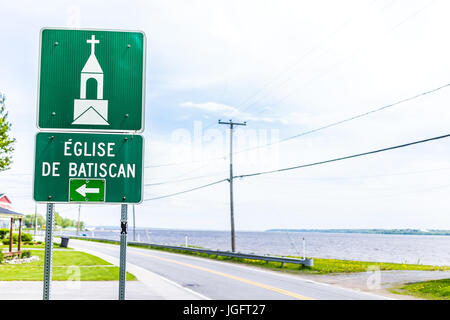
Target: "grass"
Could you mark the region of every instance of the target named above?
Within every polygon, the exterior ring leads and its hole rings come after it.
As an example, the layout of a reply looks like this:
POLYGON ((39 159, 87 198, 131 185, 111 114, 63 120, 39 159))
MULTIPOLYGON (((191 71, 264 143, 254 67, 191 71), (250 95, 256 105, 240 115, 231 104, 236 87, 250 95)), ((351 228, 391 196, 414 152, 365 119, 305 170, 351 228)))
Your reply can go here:
MULTIPOLYGON (((75 280, 86 281, 104 281, 119 280, 119 268, 93 255, 87 253, 76 251, 53 251, 52 276, 52 280, 59 281, 75 280)), ((44 256, 45 252, 36 250, 31 252, 33 256, 39 256, 40 260, 24 264, 12 265, 0 265, 0 281, 43 281, 44 256)), ((127 273, 127 281, 136 280, 134 275, 127 273)))
MULTIPOLYGON (((42 244, 28 245, 21 244, 21 249, 32 248, 39 249, 43 249, 45 248, 45 244, 43 242, 42 244)), ((53 248, 67 249, 71 250, 73 248, 62 248, 60 247, 60 243, 53 243, 53 248)), ((5 248, 8 249, 9 247, 9 245, 0 245, 0 250, 5 248)), ((17 244, 14 244, 13 247, 13 251, 17 250, 17 244)))
POLYGON ((450 267, 446 266, 435 266, 427 265, 409 264, 391 263, 379 262, 357 261, 348 260, 326 259, 314 258, 314 265, 310 270, 313 271, 324 274, 329 273, 340 273, 363 272, 367 271, 369 267, 370 268, 377 267, 381 270, 411 270, 434 271, 441 271, 450 270, 450 267))
MULTIPOLYGON (((198 256, 211 259, 246 264, 278 271, 284 271, 292 273, 326 274, 333 273, 342 273, 365 272, 370 268, 377 267, 381 270, 411 270, 434 271, 446 271, 450 270, 450 266, 437 266, 413 264, 387 263, 381 262, 356 261, 348 260, 327 259, 314 258, 314 267, 304 267, 298 264, 286 263, 282 266, 280 262, 269 262, 258 260, 228 257, 209 254, 192 252, 180 249, 171 249, 155 247, 144 245, 128 244, 128 246, 185 254, 198 256)), ((115 241, 108 241, 77 238, 82 240, 117 244, 119 243, 115 241)), ((290 257, 293 258, 300 258, 298 257, 290 257)))
POLYGON ((391 289, 391 292, 398 294, 412 295, 421 298, 433 300, 450 300, 450 279, 444 279, 440 280, 434 280, 409 284, 398 288, 391 289))

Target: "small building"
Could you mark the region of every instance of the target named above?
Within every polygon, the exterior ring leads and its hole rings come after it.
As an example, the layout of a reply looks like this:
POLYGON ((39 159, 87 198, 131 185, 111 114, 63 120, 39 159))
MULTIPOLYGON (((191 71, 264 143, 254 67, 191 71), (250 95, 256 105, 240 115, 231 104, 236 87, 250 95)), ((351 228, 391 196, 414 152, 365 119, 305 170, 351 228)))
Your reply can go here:
POLYGON ((0 207, 7 209, 12 210, 11 202, 9 198, 4 193, 0 193, 0 207))
POLYGON ((12 210, 11 202, 7 196, 3 193, 0 193, 0 220, 5 220, 9 222, 10 228, 10 235, 9 250, 3 254, 7 255, 5 256, 11 255, 20 254, 21 244, 22 223, 24 216, 24 214, 19 213, 12 210), (17 251, 13 251, 12 244, 13 246, 13 229, 15 220, 19 220, 19 225, 18 244, 17 251))

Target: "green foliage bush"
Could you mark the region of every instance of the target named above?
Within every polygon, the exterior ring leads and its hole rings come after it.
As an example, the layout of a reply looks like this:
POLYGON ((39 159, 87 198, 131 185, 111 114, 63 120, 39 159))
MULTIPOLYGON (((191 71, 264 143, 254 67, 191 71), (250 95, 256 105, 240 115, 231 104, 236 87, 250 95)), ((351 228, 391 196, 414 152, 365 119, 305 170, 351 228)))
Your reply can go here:
POLYGON ((4 229, 0 229, 0 239, 4 239, 9 232, 9 229, 3 228, 4 229))
POLYGON ((0 251, 0 265, 3 261, 4 259, 4 254, 0 251))
POLYGON ((22 259, 31 257, 31 251, 23 251, 22 253, 21 251, 20 258, 22 259))
POLYGON ((22 242, 30 242, 34 239, 33 238, 32 234, 28 233, 23 233, 22 232, 21 237, 22 242))
MULTIPOLYGON (((18 235, 17 234, 13 234, 13 244, 16 244, 18 239, 18 235)), ((10 237, 8 236, 9 237, 2 240, 3 244, 9 244, 10 240, 10 237)))
MULTIPOLYGON (((22 233, 21 236, 22 243, 27 242, 31 242, 33 238, 33 237, 31 234, 27 233, 22 233)), ((18 240, 18 235, 17 233, 13 233, 13 244, 17 244, 18 240)), ((2 241, 4 245, 9 244, 10 239, 9 235, 8 238, 3 239, 2 241)))

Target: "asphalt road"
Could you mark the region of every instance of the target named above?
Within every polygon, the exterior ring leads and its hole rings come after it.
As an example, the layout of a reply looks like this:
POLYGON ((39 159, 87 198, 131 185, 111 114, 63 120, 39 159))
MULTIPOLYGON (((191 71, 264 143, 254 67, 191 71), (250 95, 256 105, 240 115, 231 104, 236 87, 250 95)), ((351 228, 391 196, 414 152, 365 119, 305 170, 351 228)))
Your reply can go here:
MULTIPOLYGON (((198 299, 255 300, 265 299, 270 300, 287 299, 314 300, 318 299, 333 300, 363 300, 386 299, 386 297, 367 293, 303 279, 299 276, 282 274, 277 272, 262 270, 258 268, 185 255, 160 251, 127 247, 127 271, 135 274, 139 281, 143 281, 153 290, 159 290, 161 295, 168 299, 189 299, 193 297, 198 299), (185 291, 186 295, 175 294, 172 297, 161 283, 157 284, 155 279, 164 279, 166 283, 185 291)), ((91 253, 111 262, 117 264, 119 257, 119 246, 110 244, 70 239, 69 246, 73 248, 91 253)))

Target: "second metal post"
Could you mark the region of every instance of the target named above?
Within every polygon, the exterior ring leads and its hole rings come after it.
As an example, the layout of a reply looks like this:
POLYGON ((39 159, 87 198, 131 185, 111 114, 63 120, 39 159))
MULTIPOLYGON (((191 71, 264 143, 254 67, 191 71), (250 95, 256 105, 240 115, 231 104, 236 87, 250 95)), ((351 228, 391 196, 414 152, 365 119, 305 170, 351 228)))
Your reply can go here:
POLYGON ((125 295, 126 273, 126 261, 127 239, 127 211, 128 207, 127 204, 121 204, 121 223, 120 246, 120 261, 119 284, 119 300, 125 300, 125 295))
POLYGON ((54 209, 54 203, 47 203, 47 212, 46 223, 45 230, 46 228, 45 245, 45 251, 44 272, 43 295, 43 300, 50 300, 51 294, 52 267, 53 239, 54 209))

